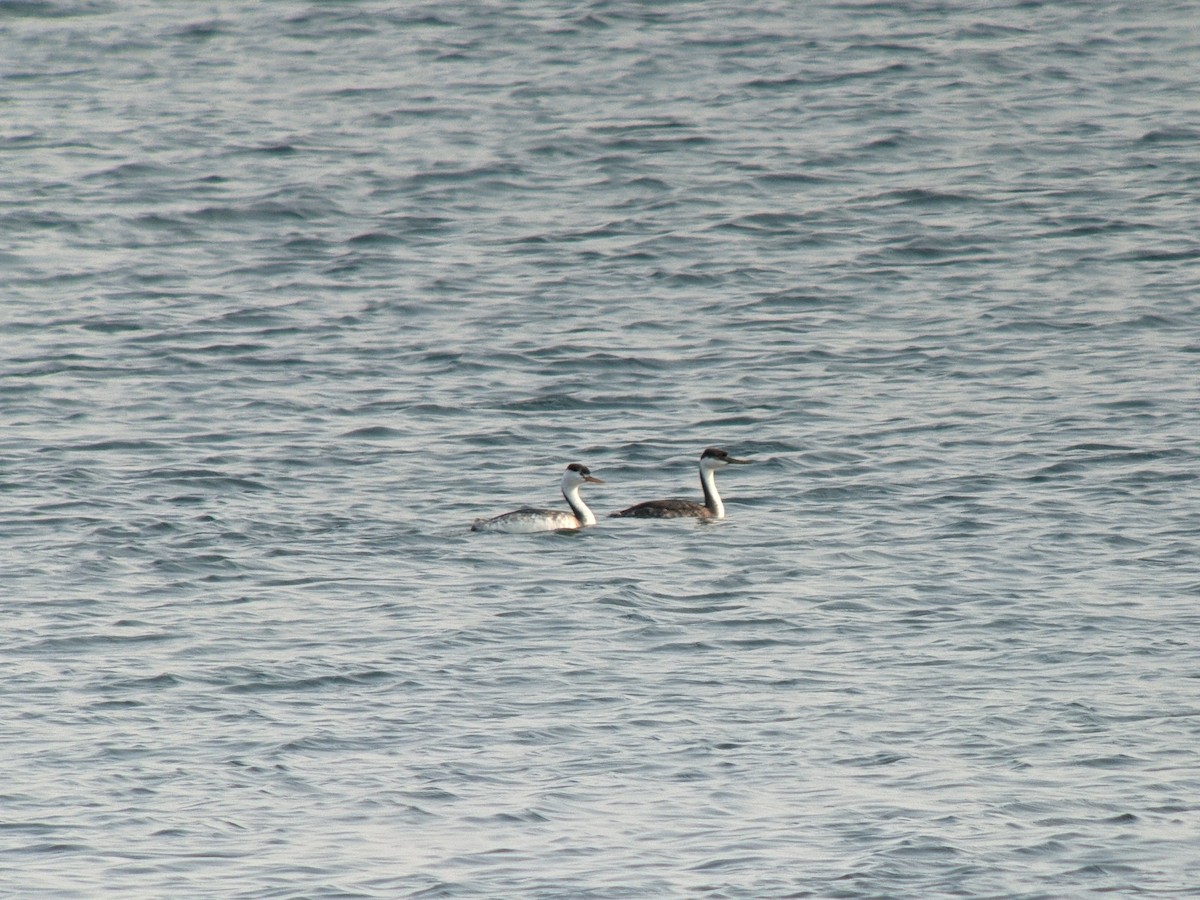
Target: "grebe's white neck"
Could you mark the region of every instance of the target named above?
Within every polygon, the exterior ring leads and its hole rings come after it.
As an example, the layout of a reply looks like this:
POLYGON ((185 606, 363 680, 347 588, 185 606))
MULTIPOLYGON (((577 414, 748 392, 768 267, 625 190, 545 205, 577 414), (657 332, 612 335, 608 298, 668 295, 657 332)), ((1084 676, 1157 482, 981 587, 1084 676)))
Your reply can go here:
POLYGON ((583 500, 580 494, 581 481, 576 479, 564 478, 562 493, 568 504, 583 527, 591 526, 596 524, 596 517, 583 500))
POLYGON ((700 465, 700 475, 705 501, 705 505, 715 519, 722 519, 725 515, 725 508, 716 486, 715 474, 716 468, 705 464, 703 460, 700 465))

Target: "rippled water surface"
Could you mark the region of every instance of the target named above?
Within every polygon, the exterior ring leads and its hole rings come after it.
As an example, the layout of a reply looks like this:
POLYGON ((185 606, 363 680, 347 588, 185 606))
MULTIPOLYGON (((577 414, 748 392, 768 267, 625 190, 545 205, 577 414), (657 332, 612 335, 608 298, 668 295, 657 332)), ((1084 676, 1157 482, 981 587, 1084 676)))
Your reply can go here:
POLYGON ((0 742, 0 891, 11 896, 758 898, 1185 896, 1200 892, 1200 494, 1197 477, 1200 256, 1200 17, 1192 3, 603 3, 168 3, 0 2, 0 563, 3 738, 0 742), (585 493, 601 521, 583 532, 519 536, 469 533, 470 521, 524 505, 561 506, 559 475, 576 460, 606 480, 585 493), (720 472, 724 522, 612 520, 606 513, 656 496, 700 497, 695 460, 707 445, 755 460, 720 472))

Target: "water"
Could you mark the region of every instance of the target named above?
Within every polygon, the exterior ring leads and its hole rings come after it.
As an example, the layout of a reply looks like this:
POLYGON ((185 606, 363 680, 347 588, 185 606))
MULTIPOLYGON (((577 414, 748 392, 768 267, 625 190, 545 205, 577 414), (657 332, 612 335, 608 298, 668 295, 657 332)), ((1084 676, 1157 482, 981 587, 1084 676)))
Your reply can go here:
POLYGON ((1190 3, 863 3, 116 4, 0 3, 0 589, 3 593, 0 890, 9 897, 1063 897, 1105 892, 1175 896, 1200 892, 1197 399, 1200 190, 1197 13, 1190 3), (730 517, 719 523, 606 520, 582 534, 471 535, 469 522, 524 505, 554 505, 562 467, 580 460, 608 482, 586 494, 600 516, 645 498, 699 495, 695 460, 711 444, 756 461, 719 475, 730 517))

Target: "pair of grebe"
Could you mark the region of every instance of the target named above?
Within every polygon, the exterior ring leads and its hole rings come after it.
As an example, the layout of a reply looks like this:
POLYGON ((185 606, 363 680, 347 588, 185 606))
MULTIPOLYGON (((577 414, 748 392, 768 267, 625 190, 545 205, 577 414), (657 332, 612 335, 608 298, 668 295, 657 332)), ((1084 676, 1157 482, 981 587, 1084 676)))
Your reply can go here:
MULTIPOLYGON (((513 533, 528 533, 585 527, 596 524, 595 516, 580 495, 580 487, 586 483, 604 484, 602 480, 591 475, 590 470, 581 464, 572 462, 567 468, 561 483, 562 492, 571 510, 571 514, 558 510, 527 507, 486 520, 480 519, 471 526, 471 530, 513 533)), ((656 518, 685 518, 722 519, 725 515, 725 508, 716 487, 715 472, 729 464, 744 464, 751 461, 732 457, 723 449, 709 448, 702 452, 699 463, 700 479, 704 496, 704 504, 684 499, 670 499, 646 501, 611 514, 611 517, 656 518)))

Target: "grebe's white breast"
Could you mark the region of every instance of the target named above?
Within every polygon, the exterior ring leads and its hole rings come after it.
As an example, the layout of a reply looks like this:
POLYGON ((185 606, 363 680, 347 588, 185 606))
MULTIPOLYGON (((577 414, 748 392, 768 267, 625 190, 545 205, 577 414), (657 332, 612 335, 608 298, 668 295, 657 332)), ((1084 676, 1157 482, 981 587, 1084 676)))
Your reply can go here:
POLYGON ((580 488, 584 483, 604 484, 602 480, 591 475, 590 470, 581 464, 575 463, 568 466, 561 483, 562 492, 572 512, 553 509, 526 507, 489 519, 478 519, 470 528, 474 531, 525 534, 567 529, 575 529, 596 524, 595 516, 579 494, 580 488))
POLYGON ((582 523, 575 515, 558 510, 526 507, 487 520, 481 519, 472 524, 471 530, 515 534, 525 534, 557 530, 581 528, 582 523))

